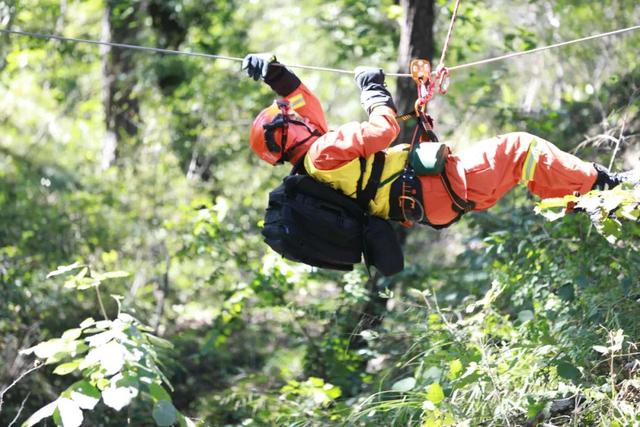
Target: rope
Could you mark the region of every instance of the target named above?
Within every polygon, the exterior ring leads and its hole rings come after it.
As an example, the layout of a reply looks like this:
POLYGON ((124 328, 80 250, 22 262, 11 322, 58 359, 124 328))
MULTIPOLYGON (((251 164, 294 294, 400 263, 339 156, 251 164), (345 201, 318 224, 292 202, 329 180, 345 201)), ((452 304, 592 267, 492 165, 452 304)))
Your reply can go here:
POLYGON ((452 71, 485 64, 498 61, 509 59, 520 56, 539 52, 582 42, 605 37, 621 34, 627 32, 638 30, 640 29, 640 25, 630 27, 626 28, 584 37, 572 40, 541 47, 519 52, 515 52, 496 57, 490 58, 456 66, 449 67, 449 70, 452 71))
MULTIPOLYGON (((213 59, 217 59, 242 62, 243 58, 213 54, 157 48, 130 44, 109 42, 96 40, 66 37, 50 34, 44 34, 24 31, 4 29, 0 29, 0 33, 17 35, 50 40, 51 39, 66 42, 81 43, 152 52, 164 54, 180 55, 213 59)), ((499 61, 556 48, 578 43, 595 39, 602 38, 638 30, 640 29, 640 25, 636 25, 631 27, 594 35, 523 51, 511 53, 500 56, 477 61, 451 67, 447 68, 452 71, 499 61)), ((293 64, 286 64, 287 67, 293 68, 353 75, 353 71, 341 69, 293 64)), ((405 73, 386 73, 387 76, 394 77, 411 77, 411 74, 405 73)), ((443 49, 443 55, 447 50, 443 49)))
POLYGON ((456 0, 456 3, 453 12, 448 31, 443 48, 439 62, 439 66, 444 66, 444 62, 446 54, 452 33, 454 24, 456 19, 460 3, 460 0, 456 0))
POLYGON ((50 40, 51 39, 66 42, 81 43, 104 46, 152 52, 157 53, 177 55, 182 55, 194 57, 199 57, 211 59, 218 59, 234 61, 242 61, 242 58, 220 55, 195 52, 183 51, 150 47, 130 44, 109 42, 96 40, 66 37, 55 35, 30 32, 24 31, 4 29, 0 29, 0 33, 18 35, 50 40))
POLYGON ((625 138, 624 133, 626 122, 626 113, 625 112, 618 139, 617 137, 616 142, 607 170, 611 172, 615 158, 619 150, 620 144, 624 139, 625 138))

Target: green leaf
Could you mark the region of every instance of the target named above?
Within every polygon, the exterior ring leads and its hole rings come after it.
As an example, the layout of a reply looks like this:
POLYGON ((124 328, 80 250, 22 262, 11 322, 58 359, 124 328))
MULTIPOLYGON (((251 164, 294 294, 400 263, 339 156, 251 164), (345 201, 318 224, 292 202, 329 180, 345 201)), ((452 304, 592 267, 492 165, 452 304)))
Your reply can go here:
POLYGON ((127 277, 131 274, 130 273, 123 271, 112 271, 114 272, 109 272, 97 274, 94 274, 94 278, 99 281, 102 281, 110 279, 127 277))
POLYGON ((310 385, 314 387, 320 387, 324 386, 325 383, 323 379, 316 377, 309 377, 308 381, 306 382, 310 385))
POLYGON ((519 321, 525 323, 523 322, 529 321, 534 319, 534 313, 530 310, 523 310, 518 313, 518 317, 519 321))
POLYGON ((30 354, 35 353, 36 356, 41 359, 46 359, 44 364, 52 364, 60 361, 67 357, 76 355, 84 351, 86 346, 81 341, 72 341, 55 338, 50 340, 46 341, 28 349, 22 350, 20 354, 30 354))
POLYGON ((160 384, 156 383, 151 383, 149 386, 149 394, 153 397, 154 401, 163 401, 161 400, 171 401, 171 398, 169 394, 160 384))
POLYGON ((187 417, 179 413, 178 414, 178 418, 179 426, 182 427, 196 427, 196 423, 194 421, 187 417))
POLYGON ((565 301, 573 301, 575 298, 575 293, 574 288, 572 283, 567 283, 558 289, 558 297, 565 301))
POLYGON ((21 350, 21 354, 28 355, 34 353, 37 357, 41 359, 45 359, 55 354, 61 350, 64 346, 64 341, 58 338, 56 338, 37 344, 37 345, 27 349, 21 350))
POLYGON ((547 405, 547 402, 543 401, 538 401, 530 397, 528 399, 529 403, 527 409, 527 416, 531 418, 536 416, 541 412, 544 410, 547 405))
POLYGON ((57 400, 48 404, 41 408, 29 417, 22 425, 22 427, 31 427, 35 425, 44 419, 52 416, 57 407, 57 400))
POLYGON ((109 387, 110 382, 108 379, 104 378, 99 378, 96 382, 96 386, 99 390, 103 391, 109 387))
POLYGON ((438 383, 434 383, 429 386, 427 390, 427 399, 429 400, 436 405, 443 401, 445 397, 442 387, 438 383))
POLYGON ((83 359, 77 359, 70 362, 64 363, 59 365, 54 369, 53 374, 60 375, 66 375, 70 373, 75 371, 79 366, 82 360, 83 359))
POLYGON ((70 399, 62 397, 63 398, 58 399, 57 410, 63 427, 79 427, 82 423, 83 419, 83 415, 82 411, 76 402, 70 399))
POLYGON ((65 393, 68 393, 70 398, 77 403, 80 408, 90 410, 94 409, 99 400, 101 395, 99 390, 86 380, 83 380, 75 383, 68 388, 65 393))
POLYGON ((604 355, 606 355, 608 352, 609 354, 609 349, 607 347, 598 345, 596 345, 592 347, 594 350, 604 355))
POLYGON ((449 379, 454 379, 458 377, 462 371, 463 370, 463 366, 460 360, 459 359, 455 359, 450 362, 449 370, 449 374, 448 375, 449 379))
POLYGON ((82 329, 78 328, 74 328, 72 329, 66 330, 63 334, 61 338, 64 340, 74 340, 80 337, 82 333, 82 329))
POLYGON ((170 426, 174 424, 177 420, 177 411, 171 401, 161 400, 155 404, 152 413, 152 415, 157 425, 162 427, 165 426, 170 426))
POLYGON ((90 317, 86 319, 78 326, 82 329, 85 329, 94 325, 96 322, 93 318, 90 317))
POLYGON ((171 349, 174 347, 172 343, 166 339, 160 338, 152 334, 144 333, 144 334, 151 344, 158 347, 166 349, 171 349))
POLYGON ((84 290, 96 287, 100 285, 100 281, 97 280, 93 278, 84 278, 76 280, 76 289, 80 290, 84 290))
POLYGON ((575 380, 579 378, 581 374, 579 370, 572 364, 565 361, 560 361, 556 363, 556 369, 559 376, 566 379, 575 380))
POLYGON ((378 295, 380 298, 389 299, 393 298, 394 296, 394 292, 388 288, 383 289, 385 290, 379 292, 378 295))
POLYGON ((393 391, 403 392, 407 392, 411 390, 415 387, 416 383, 416 379, 413 377, 408 377, 394 383, 391 387, 393 391))
POLYGON ((125 357, 128 352, 125 346, 115 341, 112 341, 96 349, 101 365, 105 370, 105 375, 109 376, 120 372, 125 362, 125 357))
POLYGON ((133 388, 129 387, 115 387, 111 386, 102 392, 102 398, 105 404, 106 405, 118 411, 130 404, 131 400, 137 395, 137 390, 133 388))
POLYGON ((58 266, 56 270, 49 273, 46 277, 49 278, 64 274, 66 273, 82 267, 83 265, 77 262, 73 263, 73 264, 65 266, 58 266))

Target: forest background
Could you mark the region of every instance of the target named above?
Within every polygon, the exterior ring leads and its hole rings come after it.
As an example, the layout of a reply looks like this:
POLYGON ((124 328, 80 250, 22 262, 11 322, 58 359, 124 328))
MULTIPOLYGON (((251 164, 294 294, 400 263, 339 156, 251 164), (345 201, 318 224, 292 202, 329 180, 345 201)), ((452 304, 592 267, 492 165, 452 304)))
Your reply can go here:
MULTIPOLYGON (((392 278, 370 277, 362 266, 346 275, 287 263, 261 243, 260 228, 267 195, 288 170, 262 165, 248 150, 248 130, 253 117, 275 98, 268 88, 243 76, 238 62, 166 55, 0 34, 0 425, 133 426, 158 425, 264 426, 271 425, 461 426, 572 425, 630 426, 640 424, 640 382, 637 374, 640 333, 638 230, 595 227, 587 214, 570 215, 551 223, 534 212, 535 201, 520 187, 488 212, 471 214, 441 233, 422 227, 399 231, 405 247, 406 271, 392 278)), ((243 57, 248 52, 274 52, 281 62, 350 69, 365 64, 404 74, 411 57, 439 58, 454 4, 441 0, 238 1, 234 0, 0 0, 0 28, 243 57)), ((505 131, 529 131, 585 158, 621 170, 639 163, 640 34, 635 32, 453 72, 451 90, 431 103, 437 133, 457 150, 505 131)), ((452 66, 516 50, 524 50, 640 23, 637 1, 463 0, 446 60, 452 66)), ((365 118, 352 76, 295 69, 322 101, 331 127, 365 118)), ((414 101, 415 87, 409 78, 387 78, 402 112, 414 101)))

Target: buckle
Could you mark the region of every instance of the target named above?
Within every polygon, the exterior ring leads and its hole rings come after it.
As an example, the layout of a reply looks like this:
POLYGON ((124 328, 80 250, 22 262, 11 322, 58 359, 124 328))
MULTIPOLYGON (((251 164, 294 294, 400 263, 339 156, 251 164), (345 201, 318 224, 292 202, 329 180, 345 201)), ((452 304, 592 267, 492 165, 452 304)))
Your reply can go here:
POLYGON ((401 194, 398 198, 398 203, 400 208, 400 212, 405 223, 411 224, 417 222, 421 222, 424 218, 424 209, 419 199, 416 188, 408 183, 403 177, 401 189, 401 194))

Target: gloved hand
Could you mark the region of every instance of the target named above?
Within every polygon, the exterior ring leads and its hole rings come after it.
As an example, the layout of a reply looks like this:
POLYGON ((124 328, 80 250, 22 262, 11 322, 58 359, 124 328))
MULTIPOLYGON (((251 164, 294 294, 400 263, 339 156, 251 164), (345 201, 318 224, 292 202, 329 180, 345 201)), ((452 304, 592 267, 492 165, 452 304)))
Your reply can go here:
POLYGON ((267 76, 271 68, 273 68, 272 64, 277 63, 276 57, 271 54, 266 53, 262 54, 249 54, 244 57, 242 64, 242 70, 246 70, 247 74, 256 81, 263 79, 267 76))
POLYGON ((365 67, 357 67, 354 71, 355 77, 355 81, 361 91, 361 104, 367 113, 370 115, 374 108, 378 106, 383 105, 392 108, 395 112, 396 108, 391 95, 385 85, 385 78, 383 70, 379 68, 365 67))
POLYGON ((271 54, 247 54, 243 60, 242 65, 242 70, 246 70, 248 76, 257 81, 261 79, 273 89, 280 96, 285 97, 291 94, 301 83, 297 76, 277 61, 275 55, 271 54))
POLYGON ((383 70, 380 68, 357 66, 354 71, 355 76, 354 78, 360 90, 366 90, 370 85, 375 84, 384 85, 385 81, 385 76, 383 70))

